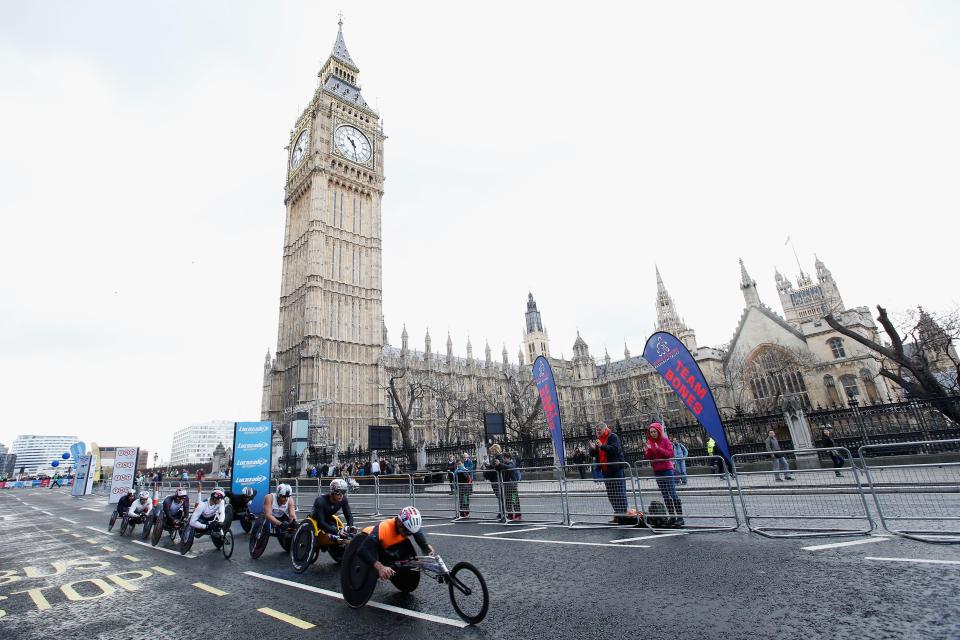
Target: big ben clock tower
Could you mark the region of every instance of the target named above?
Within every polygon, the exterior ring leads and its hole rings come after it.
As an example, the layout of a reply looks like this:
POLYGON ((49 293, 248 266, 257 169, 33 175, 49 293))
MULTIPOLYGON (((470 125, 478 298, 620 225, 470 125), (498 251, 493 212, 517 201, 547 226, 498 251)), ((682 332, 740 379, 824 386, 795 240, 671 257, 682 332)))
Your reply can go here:
POLYGON ((378 114, 364 101, 357 79, 359 70, 345 46, 341 20, 332 52, 320 70, 318 87, 290 133, 285 199, 286 211, 277 351, 266 372, 263 419, 270 419, 283 435, 288 455, 299 455, 289 444, 302 438, 301 422, 292 434, 292 422, 309 418, 309 445, 328 445, 366 442, 366 425, 376 424, 379 415, 378 362, 382 348, 381 202, 383 194, 383 135, 378 114))

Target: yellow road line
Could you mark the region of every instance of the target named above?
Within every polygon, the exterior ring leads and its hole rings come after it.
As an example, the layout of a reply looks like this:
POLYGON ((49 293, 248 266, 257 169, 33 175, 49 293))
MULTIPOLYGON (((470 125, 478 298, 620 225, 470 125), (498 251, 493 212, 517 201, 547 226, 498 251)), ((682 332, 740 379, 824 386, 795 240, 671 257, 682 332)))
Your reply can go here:
POLYGON ((139 562, 139 559, 133 556, 129 555, 124 555, 123 558, 132 562, 139 562))
POLYGON ((112 547, 106 546, 102 546, 101 548, 106 551, 111 552, 117 551, 116 550, 116 549, 112 547))
POLYGON ((288 623, 301 629, 309 629, 314 627, 316 625, 313 624, 283 613, 270 608, 265 607, 257 609, 257 611, 277 619, 288 623))
POLYGON ((217 596, 224 596, 229 594, 226 592, 200 582, 192 583, 192 586, 217 596))
POLYGON ((75 533, 71 533, 70 535, 76 538, 80 538, 82 536, 79 534, 75 533))
POLYGON ((98 544, 98 540, 94 539, 86 539, 87 542, 91 544, 98 544))
POLYGON ((153 566, 150 568, 161 574, 169 576, 175 575, 175 572, 169 570, 159 566, 153 566))

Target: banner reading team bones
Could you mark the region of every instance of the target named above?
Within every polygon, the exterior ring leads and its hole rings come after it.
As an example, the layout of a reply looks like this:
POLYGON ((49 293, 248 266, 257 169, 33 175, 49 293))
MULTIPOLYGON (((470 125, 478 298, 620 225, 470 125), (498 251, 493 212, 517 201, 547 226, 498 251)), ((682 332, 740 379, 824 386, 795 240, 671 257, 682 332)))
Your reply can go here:
POLYGON ((233 459, 231 489, 234 494, 238 493, 248 486, 256 490, 256 496, 250 504, 250 511, 254 513, 262 512, 263 498, 269 491, 272 453, 272 422, 235 422, 235 435, 233 449, 233 459))
POLYGON ((550 364, 544 356, 539 356, 533 366, 533 374, 555 448, 555 460, 558 465, 565 465, 565 452, 561 417, 556 385, 550 364))
POLYGON ((643 357, 657 370, 717 444, 722 455, 729 463, 730 453, 721 418, 717 410, 714 398, 702 372, 692 356, 678 338, 668 332, 656 332, 648 340, 644 348, 643 357))
POLYGON ((126 448, 117 448, 113 466, 111 488, 109 498, 109 503, 116 503, 133 485, 139 449, 135 447, 130 447, 126 448))

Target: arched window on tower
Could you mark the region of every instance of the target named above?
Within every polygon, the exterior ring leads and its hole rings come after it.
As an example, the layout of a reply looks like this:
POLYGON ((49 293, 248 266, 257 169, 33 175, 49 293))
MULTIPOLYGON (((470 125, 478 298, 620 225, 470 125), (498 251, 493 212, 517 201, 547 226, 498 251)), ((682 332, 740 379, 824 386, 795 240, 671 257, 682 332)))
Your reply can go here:
POLYGON ((860 371, 860 377, 867 395, 868 399, 871 403, 875 403, 879 402, 879 394, 873 374, 866 368, 862 368, 860 371))
POLYGON ((838 406, 842 404, 834 377, 828 374, 823 377, 824 384, 827 394, 827 402, 832 406, 838 406))
POLYGON ((842 339, 835 337, 828 340, 828 344, 832 352, 834 358, 838 359, 846 357, 845 351, 842 339))
POLYGON ((779 410, 783 396, 797 397, 804 407, 810 408, 809 400, 799 358, 790 350, 774 344, 763 344, 752 352, 741 369, 734 374, 752 394, 756 410, 766 412, 779 410))

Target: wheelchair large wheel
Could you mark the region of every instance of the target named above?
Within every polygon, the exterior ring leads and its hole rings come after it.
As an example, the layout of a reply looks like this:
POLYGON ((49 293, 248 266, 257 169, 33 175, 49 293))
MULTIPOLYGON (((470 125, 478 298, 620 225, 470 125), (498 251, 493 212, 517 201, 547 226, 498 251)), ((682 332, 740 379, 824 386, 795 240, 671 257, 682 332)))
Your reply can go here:
POLYGON ((232 527, 233 517, 234 515, 232 506, 228 500, 225 509, 225 519, 223 525, 224 530, 228 530, 232 527))
POLYGON ((224 540, 223 531, 211 531, 210 536, 211 540, 215 548, 219 550, 222 546, 224 540))
POLYGON ((284 552, 289 552, 291 548, 292 544, 293 533, 288 530, 278 536, 278 540, 284 552))
POLYGON ((152 546, 156 546, 163 534, 164 528, 164 518, 162 515, 154 518, 153 526, 151 530, 150 541, 152 546))
POLYGON ((344 599, 351 608, 358 608, 364 606, 369 600, 375 590, 378 578, 378 572, 370 565, 366 564, 358 555, 358 550, 368 535, 360 534, 352 540, 346 549, 341 567, 341 586, 344 599))
POLYGON ((234 540, 232 531, 226 530, 223 535, 222 545, 220 547, 225 559, 229 559, 232 555, 234 547, 234 540))
POLYGON ((120 525, 119 534, 121 537, 125 535, 129 525, 129 517, 126 515, 124 515, 120 525))
POLYGON ((483 620, 487 613, 489 605, 489 595, 486 583, 479 571, 472 564, 465 562, 460 562, 453 567, 447 579, 451 603, 459 616, 469 624, 476 624, 483 620))
POLYGON ((293 535, 292 543, 290 547, 290 556, 293 569, 296 573, 303 573, 316 558, 315 549, 317 544, 312 525, 309 521, 304 521, 298 527, 293 535))
POLYGON ((391 583, 399 590, 407 593, 411 593, 418 587, 421 576, 421 571, 406 569, 396 570, 394 575, 390 579, 391 583))
POLYGON ((254 523, 254 517, 251 515, 247 515, 245 516, 241 516, 240 521, 243 531, 249 534, 254 523))
POLYGON ((266 547, 270 537, 268 529, 268 523, 261 515, 254 524, 249 537, 249 548, 250 556, 255 559, 260 557, 263 553, 266 547))
POLYGON ((181 533, 180 551, 181 555, 186 554, 192 546, 195 536, 195 531, 193 527, 187 526, 186 530, 181 533))
POLYGON ((332 560, 337 564, 340 565, 344 556, 346 547, 338 544, 333 544, 328 547, 328 552, 332 560))
POLYGON ((146 541, 150 536, 152 530, 152 526, 155 516, 152 514, 146 518, 142 526, 141 536, 141 540, 146 541))
POLYGON ((108 532, 112 531, 112 529, 114 526, 118 517, 118 512, 114 511, 111 516, 109 521, 108 528, 108 532))

